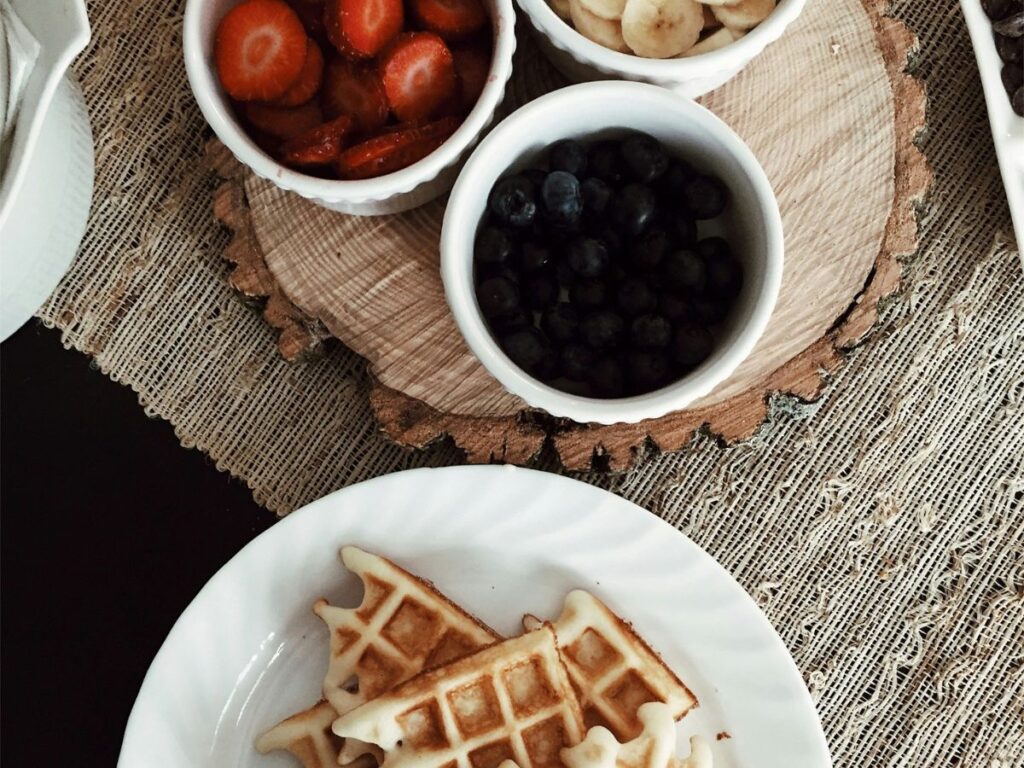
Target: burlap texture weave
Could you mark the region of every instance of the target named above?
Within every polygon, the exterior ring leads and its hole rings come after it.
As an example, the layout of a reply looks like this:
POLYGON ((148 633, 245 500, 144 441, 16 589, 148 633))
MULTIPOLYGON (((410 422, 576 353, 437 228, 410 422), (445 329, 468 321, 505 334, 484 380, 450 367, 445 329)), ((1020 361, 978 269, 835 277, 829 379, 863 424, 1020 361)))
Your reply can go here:
MULTIPOLYGON (((923 145, 937 175, 919 253, 906 267, 904 290, 884 307, 878 331, 860 347, 814 405, 777 397, 768 423, 752 441, 725 449, 703 438, 681 454, 657 458, 626 477, 585 477, 653 510, 704 546, 754 595, 788 644, 818 705, 837 767, 1024 766, 1024 285, 993 153, 977 72, 959 10, 953 0, 902 0, 893 9, 921 38, 912 70, 929 84, 929 131, 923 145)), ((406 453, 379 437, 367 405, 362 362, 337 345, 313 362, 291 367, 278 358, 271 329, 226 287, 220 255, 229 235, 211 218, 210 197, 215 181, 200 162, 207 129, 189 92, 180 52, 182 1, 96 0, 90 4, 94 43, 77 64, 96 136, 97 176, 91 222, 78 259, 39 317, 62 330, 65 344, 93 356, 104 373, 135 390, 148 413, 171 421, 184 445, 206 451, 220 467, 247 481, 258 502, 282 513, 352 482, 399 469, 459 462, 460 456, 445 444, 423 453, 406 453)))

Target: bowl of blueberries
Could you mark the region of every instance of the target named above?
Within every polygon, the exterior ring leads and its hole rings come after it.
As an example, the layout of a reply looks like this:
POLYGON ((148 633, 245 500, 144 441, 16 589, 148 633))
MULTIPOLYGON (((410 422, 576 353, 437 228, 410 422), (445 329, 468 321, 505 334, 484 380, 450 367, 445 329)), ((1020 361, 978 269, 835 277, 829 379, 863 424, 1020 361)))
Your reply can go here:
POLYGON ((640 421, 678 410, 711 393, 748 356, 766 327, 779 291, 783 265, 783 234, 778 205, 766 175, 749 148, 726 124, 700 105, 664 89, 642 83, 605 81, 569 86, 528 103, 502 122, 477 148, 459 176, 448 203, 441 234, 441 265, 447 300, 468 346, 500 384, 532 407, 579 422, 608 424, 640 421))

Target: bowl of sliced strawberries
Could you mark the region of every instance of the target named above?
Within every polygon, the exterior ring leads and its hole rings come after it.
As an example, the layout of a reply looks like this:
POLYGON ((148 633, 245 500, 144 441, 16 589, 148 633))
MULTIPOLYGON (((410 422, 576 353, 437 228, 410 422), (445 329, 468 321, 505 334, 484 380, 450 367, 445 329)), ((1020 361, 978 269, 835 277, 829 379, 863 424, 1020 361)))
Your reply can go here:
POLYGON ((493 120, 511 73, 515 44, 512 0, 187 0, 183 37, 186 68, 195 99, 220 140, 257 175, 326 207, 360 216, 393 213, 419 206, 450 190, 464 157, 493 120))

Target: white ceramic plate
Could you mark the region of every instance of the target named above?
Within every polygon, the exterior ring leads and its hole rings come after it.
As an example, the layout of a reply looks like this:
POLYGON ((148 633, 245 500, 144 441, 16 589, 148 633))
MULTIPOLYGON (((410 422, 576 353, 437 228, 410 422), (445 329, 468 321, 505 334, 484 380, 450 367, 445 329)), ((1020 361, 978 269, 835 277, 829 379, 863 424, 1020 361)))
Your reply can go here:
POLYGON ((826 768, 832 764, 817 715, 800 675, 778 635, 742 588, 704 551, 652 514, 607 492, 559 476, 508 467, 461 467, 400 472, 350 487, 299 510, 251 542, 210 580, 176 623, 149 670, 128 722, 118 766, 251 766, 255 768, 296 765, 287 754, 259 756, 252 747, 255 736, 284 717, 316 701, 327 658, 327 633, 309 608, 318 596, 349 606, 359 602, 360 584, 338 561, 338 547, 351 543, 385 555, 427 579, 501 633, 517 634, 523 612, 556 617, 565 593, 576 586, 591 590, 637 627, 696 694, 702 705, 680 723, 682 734, 700 733, 711 741, 716 768, 826 768), (715 740, 721 731, 732 738, 715 740))

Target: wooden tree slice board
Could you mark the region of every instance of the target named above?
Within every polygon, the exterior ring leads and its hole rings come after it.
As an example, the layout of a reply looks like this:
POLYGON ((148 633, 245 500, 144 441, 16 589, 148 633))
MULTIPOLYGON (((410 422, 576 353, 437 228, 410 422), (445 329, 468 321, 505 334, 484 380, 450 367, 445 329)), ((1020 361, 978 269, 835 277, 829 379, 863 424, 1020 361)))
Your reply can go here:
MULTIPOLYGON (((248 295, 269 297, 264 315, 280 330, 280 352, 293 360, 330 334, 367 359, 374 385, 370 400, 383 429, 399 443, 420 447, 448 433, 473 461, 528 462, 549 436, 565 467, 624 469, 637 461, 652 443, 662 450, 679 450, 703 426, 730 442, 750 436, 765 419, 769 394, 785 391, 810 400, 821 391, 824 373, 837 367, 841 349, 859 340, 873 326, 878 299, 894 290, 900 281, 897 257, 915 250, 917 234, 914 206, 930 186, 931 172, 912 140, 924 126, 925 97, 922 85, 902 72, 915 39, 899 22, 884 16, 884 0, 837 0, 810 4, 790 30, 737 77, 701 100, 742 135, 762 163, 778 196, 786 238, 786 260, 782 290, 771 324, 751 355, 725 383, 690 409, 633 425, 580 425, 533 412, 489 375, 466 347, 448 310, 438 270, 438 243, 444 200, 392 217, 359 218, 331 212, 258 178, 234 162, 222 147, 213 144, 210 161, 227 180, 216 195, 215 214, 236 232, 226 257, 237 264, 230 280, 248 295)), ((521 39, 504 110, 566 84, 528 39, 521 39)))

